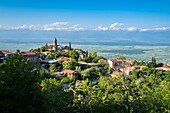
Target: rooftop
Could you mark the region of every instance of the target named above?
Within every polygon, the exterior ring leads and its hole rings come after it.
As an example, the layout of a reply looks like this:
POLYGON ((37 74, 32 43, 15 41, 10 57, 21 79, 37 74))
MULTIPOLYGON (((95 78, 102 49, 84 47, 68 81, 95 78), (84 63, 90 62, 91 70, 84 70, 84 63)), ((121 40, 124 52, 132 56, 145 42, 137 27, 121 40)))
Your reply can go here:
POLYGON ((23 52, 22 55, 37 55, 37 52, 23 52))
POLYGON ((40 61, 43 63, 54 63, 58 62, 58 60, 52 59, 47 59, 45 60, 40 61))
POLYGON ((87 65, 88 63, 81 61, 77 62, 80 64, 87 65))
POLYGON ((2 51, 3 53, 9 55, 14 53, 7 51, 2 51))
POLYGON ((88 63, 88 65, 94 66, 98 66, 98 64, 96 63, 88 63))
POLYGON ((59 61, 65 61, 76 60, 70 57, 61 57, 56 59, 59 61))
POLYGON ((62 70, 63 73, 75 74, 76 72, 73 70, 62 70))

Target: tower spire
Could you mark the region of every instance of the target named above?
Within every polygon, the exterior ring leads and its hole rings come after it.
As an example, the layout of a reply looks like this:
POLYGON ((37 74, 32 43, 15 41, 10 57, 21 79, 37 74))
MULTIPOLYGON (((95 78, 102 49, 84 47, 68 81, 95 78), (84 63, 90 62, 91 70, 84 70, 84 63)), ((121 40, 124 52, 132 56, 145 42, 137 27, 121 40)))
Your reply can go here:
POLYGON ((57 42, 57 40, 55 36, 54 38, 53 45, 53 49, 54 51, 58 51, 57 42))

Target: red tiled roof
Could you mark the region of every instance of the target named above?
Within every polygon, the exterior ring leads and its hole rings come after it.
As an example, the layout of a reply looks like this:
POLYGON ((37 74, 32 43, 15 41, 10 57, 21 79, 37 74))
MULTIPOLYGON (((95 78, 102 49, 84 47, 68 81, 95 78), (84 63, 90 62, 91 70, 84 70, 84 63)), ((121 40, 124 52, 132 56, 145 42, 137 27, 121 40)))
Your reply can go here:
POLYGON ((56 59, 59 61, 66 61, 75 60, 75 59, 67 57, 63 57, 56 59))
POLYGON ((2 51, 3 53, 9 55, 10 54, 14 54, 12 52, 6 51, 2 51))
POLYGON ((76 72, 73 70, 62 70, 63 73, 75 74, 76 72))
POLYGON ((29 58, 38 57, 40 55, 36 52, 25 52, 20 54, 24 56, 22 57, 29 58))
POLYGON ((22 53, 22 55, 36 55, 38 53, 36 52, 26 52, 22 53))

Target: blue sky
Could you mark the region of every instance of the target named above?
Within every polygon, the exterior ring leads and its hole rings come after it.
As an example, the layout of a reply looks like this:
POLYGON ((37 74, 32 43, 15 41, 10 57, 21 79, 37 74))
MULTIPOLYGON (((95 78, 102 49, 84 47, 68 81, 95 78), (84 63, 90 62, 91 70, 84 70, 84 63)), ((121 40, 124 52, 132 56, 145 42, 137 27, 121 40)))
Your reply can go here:
POLYGON ((139 30, 143 31, 152 30, 158 30, 162 29, 165 30, 169 30, 170 24, 170 0, 0 0, 0 29, 29 29, 44 30, 42 29, 49 30, 76 30, 90 29, 105 30, 130 30, 128 31, 139 30))

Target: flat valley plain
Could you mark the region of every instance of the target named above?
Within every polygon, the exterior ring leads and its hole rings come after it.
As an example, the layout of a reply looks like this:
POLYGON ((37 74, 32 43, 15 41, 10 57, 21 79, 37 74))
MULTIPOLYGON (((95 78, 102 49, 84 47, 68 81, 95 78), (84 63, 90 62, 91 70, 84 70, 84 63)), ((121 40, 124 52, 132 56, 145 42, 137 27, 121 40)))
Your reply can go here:
MULTIPOLYGON (((166 46, 146 45, 133 45, 133 43, 130 47, 130 45, 114 44, 115 42, 111 45, 110 42, 100 42, 100 44, 97 42, 72 42, 72 47, 75 48, 80 48, 84 50, 88 50, 90 52, 97 51, 98 54, 105 57, 105 58, 112 59, 110 58, 115 58, 121 55, 125 56, 128 59, 135 60, 150 61, 152 57, 154 57, 156 58, 158 62, 162 62, 165 63, 170 62, 170 46, 166 46)), ((40 43, 36 42, 32 43, 18 42, 5 42, 7 43, 0 42, 0 49, 3 50, 7 50, 15 52, 18 48, 19 49, 22 51, 27 51, 31 49, 31 48, 35 48, 33 49, 40 47, 46 43, 40 43)), ((69 43, 67 42, 59 42, 60 45, 66 45, 69 43)), ((51 44, 53 43, 48 43, 51 44)), ((117 43, 119 43, 118 41, 117 43)))

